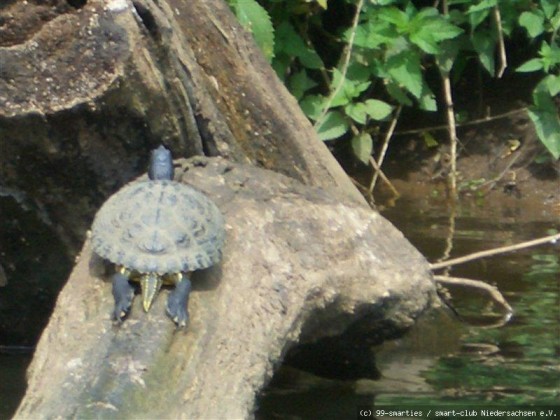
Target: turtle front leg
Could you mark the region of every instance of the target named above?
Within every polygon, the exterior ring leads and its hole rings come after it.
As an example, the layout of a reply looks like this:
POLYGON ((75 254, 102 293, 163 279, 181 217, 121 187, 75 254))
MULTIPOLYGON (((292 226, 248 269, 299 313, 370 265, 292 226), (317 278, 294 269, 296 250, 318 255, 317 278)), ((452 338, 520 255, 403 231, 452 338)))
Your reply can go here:
POLYGON ((124 270, 118 270, 112 277, 112 284, 113 286, 112 291, 115 302, 115 305, 113 313, 113 319, 121 323, 129 312, 134 294, 134 288, 129 282, 129 278, 127 274, 124 270))
POLYGON ((177 325, 179 327, 185 327, 189 319, 188 308, 188 300, 191 289, 191 282, 188 274, 177 273, 176 276, 175 289, 169 294, 167 305, 167 313, 170 317, 177 325))

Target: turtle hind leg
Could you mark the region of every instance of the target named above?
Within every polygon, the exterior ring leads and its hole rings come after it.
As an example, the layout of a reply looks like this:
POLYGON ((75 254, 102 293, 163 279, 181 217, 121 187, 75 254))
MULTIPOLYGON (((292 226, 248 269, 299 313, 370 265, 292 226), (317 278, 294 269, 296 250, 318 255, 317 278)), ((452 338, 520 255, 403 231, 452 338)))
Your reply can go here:
POLYGON ((186 326, 189 319, 188 308, 188 301, 191 288, 191 282, 187 274, 178 273, 176 277, 175 289, 169 294, 167 305, 167 313, 172 320, 181 328, 186 326))
POLYGON ((115 302, 115 306, 113 312, 113 319, 120 323, 122 322, 129 312, 134 294, 134 289, 132 285, 130 285, 128 276, 118 271, 112 277, 112 282, 113 286, 112 291, 115 302))

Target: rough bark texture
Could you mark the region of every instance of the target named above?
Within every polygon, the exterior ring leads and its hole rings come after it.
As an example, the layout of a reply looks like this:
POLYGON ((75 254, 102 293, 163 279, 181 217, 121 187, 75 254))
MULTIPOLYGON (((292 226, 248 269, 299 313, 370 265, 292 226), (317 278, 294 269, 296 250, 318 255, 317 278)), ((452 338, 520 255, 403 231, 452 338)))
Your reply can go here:
POLYGON ((109 318, 113 303, 110 294, 110 284, 92 275, 97 266, 87 242, 67 285, 61 293, 53 316, 39 343, 29 374, 29 388, 15 418, 246 418, 252 413, 256 396, 286 352, 294 343, 339 334, 353 322, 362 319, 392 324, 397 329, 408 327, 434 299, 434 289, 427 263, 390 223, 364 206, 342 203, 333 191, 307 187, 285 176, 249 166, 235 165, 218 158, 183 165, 184 170, 180 178, 214 198, 226 218, 227 237, 222 265, 195 274, 190 307, 192 321, 186 331, 175 331, 173 323, 163 315, 167 291, 162 292, 149 313, 143 313, 136 298, 130 318, 120 327, 113 326, 109 318))

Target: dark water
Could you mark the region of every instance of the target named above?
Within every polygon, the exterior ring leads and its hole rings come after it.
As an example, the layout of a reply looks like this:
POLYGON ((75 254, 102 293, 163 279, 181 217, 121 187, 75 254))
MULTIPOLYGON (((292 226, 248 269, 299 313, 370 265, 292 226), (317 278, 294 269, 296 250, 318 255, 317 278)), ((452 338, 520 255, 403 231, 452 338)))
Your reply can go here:
POLYGON ((10 418, 17 407, 25 390, 25 371, 31 359, 33 349, 47 323, 59 292, 68 277, 73 261, 66 251, 67 247, 58 239, 56 228, 46 217, 46 213, 24 196, 9 193, 0 188, 0 263, 5 274, 7 283, 0 288, 0 420, 10 418))
POLYGON ((14 413, 22 397, 26 386, 25 379, 25 371, 31 359, 31 354, 19 354, 0 354, 0 419, 7 419, 14 413))
MULTIPOLYGON (((397 408, 461 406, 467 404, 479 408, 495 406, 508 407, 523 405, 560 405, 560 255, 558 244, 538 247, 456 266, 448 275, 485 281, 498 287, 514 310, 514 315, 506 325, 493 327, 501 318, 502 310, 483 294, 460 288, 451 289, 451 303, 460 315, 461 319, 445 306, 428 314, 403 338, 385 343, 374 349, 376 364, 381 373, 380 380, 337 381, 324 379, 286 367, 280 370, 260 399, 259 418, 324 419, 358 418, 357 412, 361 408, 388 406, 397 408)), ((435 206, 427 211, 421 210, 413 203, 400 202, 398 208, 383 212, 431 262, 445 251, 450 225, 454 225, 451 258, 486 249, 513 244, 556 233, 560 230, 558 218, 552 222, 506 217, 484 209, 458 208, 454 220, 450 222, 445 206, 435 206)), ((560 417, 560 406, 555 413, 560 417)))

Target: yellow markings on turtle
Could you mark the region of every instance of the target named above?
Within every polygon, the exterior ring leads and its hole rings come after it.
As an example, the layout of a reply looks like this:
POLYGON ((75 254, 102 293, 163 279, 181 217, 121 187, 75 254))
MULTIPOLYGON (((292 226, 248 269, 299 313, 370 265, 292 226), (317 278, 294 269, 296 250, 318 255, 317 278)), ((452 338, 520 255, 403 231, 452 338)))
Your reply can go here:
POLYGON ((171 285, 175 285, 179 283, 182 279, 183 278, 183 274, 180 272, 176 272, 178 273, 175 273, 168 275, 165 276, 165 284, 171 285))

